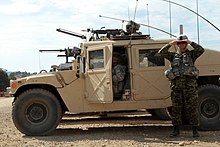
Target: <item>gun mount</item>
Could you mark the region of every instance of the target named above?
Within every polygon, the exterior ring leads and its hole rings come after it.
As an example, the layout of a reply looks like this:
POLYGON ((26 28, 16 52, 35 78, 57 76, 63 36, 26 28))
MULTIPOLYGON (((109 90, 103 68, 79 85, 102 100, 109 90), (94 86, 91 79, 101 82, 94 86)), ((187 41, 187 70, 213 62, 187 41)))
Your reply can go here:
POLYGON ((120 35, 120 34, 124 32, 122 29, 112 29, 100 30, 102 29, 96 30, 91 30, 90 32, 90 29, 87 29, 87 31, 92 33, 93 35, 94 36, 89 39, 91 40, 95 40, 100 39, 100 35, 102 35, 106 34, 107 39, 108 38, 112 38, 112 36, 120 35))
POLYGON ((66 59, 66 63, 70 62, 68 60, 69 57, 74 57, 76 59, 77 56, 81 53, 81 49, 76 47, 70 48, 69 46, 68 48, 62 49, 47 50, 39 50, 39 52, 65 52, 65 54, 63 55, 59 55, 56 57, 65 57, 66 59))
POLYGON ((85 31, 91 34, 91 36, 87 36, 77 33, 64 29, 58 28, 60 29, 55 29, 59 32, 63 33, 77 37, 81 38, 82 39, 87 39, 87 41, 103 40, 106 39, 118 40, 133 39, 143 39, 150 38, 150 36, 148 35, 142 35, 142 33, 140 32, 136 32, 139 30, 140 26, 141 25, 133 21, 126 21, 128 22, 126 26, 126 31, 125 31, 122 29, 108 29, 102 30, 104 29, 96 29, 98 30, 89 29, 89 28, 85 31))
POLYGON ((148 35, 142 35, 142 33, 140 32, 136 32, 139 30, 140 26, 139 24, 134 22, 135 21, 128 21, 128 24, 126 26, 126 31, 125 31, 122 29, 112 29, 100 30, 102 29, 98 30, 93 30, 87 29, 87 32, 91 32, 93 35, 94 36, 89 39, 91 40, 95 40, 100 39, 100 36, 98 35, 105 34, 107 35, 105 37, 109 39, 116 40, 123 39, 121 40, 126 39, 132 39, 130 38, 134 39, 139 38, 137 39, 144 38, 142 39, 146 38, 150 38, 149 37, 148 35))
POLYGON ((81 50, 81 49, 76 47, 70 48, 69 46, 68 48, 62 49, 46 50, 39 50, 39 52, 65 52, 64 56, 63 54, 60 54, 56 56, 59 57, 64 57, 66 58, 66 62, 65 63, 61 63, 59 66, 53 65, 51 66, 52 70, 50 71, 63 70, 68 70, 72 69, 72 63, 71 63, 68 61, 69 57, 74 57, 76 59, 79 54, 80 56, 81 50))

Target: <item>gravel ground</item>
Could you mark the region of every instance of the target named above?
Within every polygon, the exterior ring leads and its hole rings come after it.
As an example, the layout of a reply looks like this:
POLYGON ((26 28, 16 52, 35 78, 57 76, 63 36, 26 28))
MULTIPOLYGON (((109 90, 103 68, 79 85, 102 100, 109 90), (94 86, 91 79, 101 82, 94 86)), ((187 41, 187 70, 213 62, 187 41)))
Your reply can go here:
POLYGON ((126 113, 120 113, 120 118, 118 114, 108 114, 108 117, 101 117, 96 115, 88 116, 88 115, 83 117, 79 115, 65 115, 62 121, 56 130, 49 136, 26 136, 18 131, 15 127, 13 123, 11 118, 12 98, 8 98, 0 97, 0 146, 23 146, 27 147, 32 146, 44 146, 48 147, 57 146, 67 147, 71 146, 90 147, 120 147, 124 146, 128 147, 132 146, 137 147, 152 147, 173 146, 171 147, 180 146, 216 147, 220 146, 220 131, 206 131, 200 132, 201 137, 196 139, 192 138, 192 133, 190 129, 186 127, 182 128, 180 137, 176 138, 170 138, 169 134, 172 128, 172 126, 169 121, 162 121, 153 120, 152 117, 143 114, 138 117, 135 115, 132 116, 126 113))

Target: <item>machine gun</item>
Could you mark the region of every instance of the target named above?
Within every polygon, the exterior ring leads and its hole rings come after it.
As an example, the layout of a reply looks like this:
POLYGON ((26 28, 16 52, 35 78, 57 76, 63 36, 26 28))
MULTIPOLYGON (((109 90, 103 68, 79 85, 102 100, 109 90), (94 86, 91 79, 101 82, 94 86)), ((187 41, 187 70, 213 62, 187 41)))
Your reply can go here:
POLYGON ((60 29, 56 29, 56 31, 70 35, 81 38, 82 39, 86 39, 86 36, 85 36, 81 34, 77 33, 67 30, 59 28, 60 29))
POLYGON ((107 34, 106 35, 107 38, 111 38, 113 36, 120 35, 120 34, 125 32, 121 29, 109 29, 103 30, 99 29, 101 30, 90 30, 92 31, 88 30, 86 31, 90 32, 89 31, 94 35, 92 36, 96 35, 96 37, 94 38, 98 39, 101 37, 99 35, 103 34, 107 34))
POLYGON ((63 55, 59 55, 56 57, 65 57, 66 59, 66 63, 68 63, 68 58, 70 57, 74 57, 76 60, 77 54, 78 56, 81 52, 81 49, 76 47, 70 48, 69 46, 68 48, 62 49, 48 50, 39 50, 39 52, 65 52, 65 54, 63 55))
MULTIPOLYGON (((100 30, 102 29, 98 30, 94 30, 88 29, 86 31, 91 33, 93 37, 92 37, 87 40, 91 40, 89 41, 99 39, 100 37, 99 35, 107 34, 106 35, 107 38, 111 38, 111 36, 119 35, 123 32, 125 32, 121 29, 112 29, 100 30)), ((82 39, 86 39, 88 38, 84 35, 77 33, 67 30, 59 28, 60 29, 55 29, 59 32, 63 33, 77 37, 81 38, 82 39)))

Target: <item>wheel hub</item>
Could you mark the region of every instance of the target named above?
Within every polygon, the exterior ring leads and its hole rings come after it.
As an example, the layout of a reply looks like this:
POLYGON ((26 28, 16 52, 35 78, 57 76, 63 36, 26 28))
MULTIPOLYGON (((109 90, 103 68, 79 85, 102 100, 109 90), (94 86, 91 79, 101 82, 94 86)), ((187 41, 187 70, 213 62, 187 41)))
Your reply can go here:
POLYGON ((42 104, 38 103, 34 103, 32 104, 28 107, 27 112, 26 110, 27 115, 26 115, 28 120, 32 123, 39 123, 43 121, 43 119, 44 121, 47 115, 47 112, 46 107, 42 104))
POLYGON ((216 116, 217 115, 219 111, 219 107, 217 102, 215 100, 211 99, 206 99, 208 100, 203 101, 201 105, 201 111, 202 115, 203 115, 208 118, 212 118, 216 116))

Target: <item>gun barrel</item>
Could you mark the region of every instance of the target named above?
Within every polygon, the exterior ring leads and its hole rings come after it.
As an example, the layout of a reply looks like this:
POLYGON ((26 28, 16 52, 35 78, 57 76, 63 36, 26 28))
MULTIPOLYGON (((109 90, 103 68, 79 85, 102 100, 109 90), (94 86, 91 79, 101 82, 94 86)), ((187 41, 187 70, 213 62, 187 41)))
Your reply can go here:
POLYGON ((56 29, 57 31, 63 33, 74 36, 78 37, 82 39, 86 39, 86 36, 85 36, 81 34, 77 33, 67 30, 59 28, 60 29, 56 29))
POLYGON ((62 52, 66 50, 63 49, 55 49, 51 50, 39 50, 39 52, 62 52))

